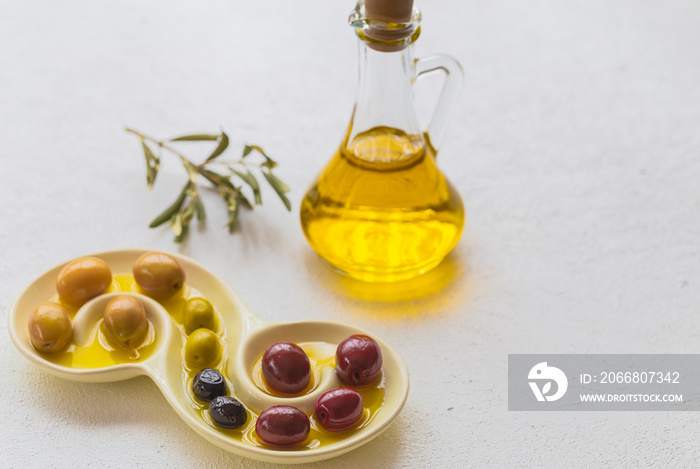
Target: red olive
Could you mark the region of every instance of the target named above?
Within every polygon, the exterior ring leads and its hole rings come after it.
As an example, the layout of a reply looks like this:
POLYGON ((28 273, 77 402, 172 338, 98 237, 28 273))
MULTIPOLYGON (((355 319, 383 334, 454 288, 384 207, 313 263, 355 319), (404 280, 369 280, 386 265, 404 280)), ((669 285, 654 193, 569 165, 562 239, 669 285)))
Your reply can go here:
POLYGON ((291 342, 277 342, 269 347, 264 354, 262 360, 262 369, 263 375, 268 385, 274 390, 280 393, 288 395, 293 395, 298 394, 306 389, 310 382, 311 376, 310 363, 308 357, 301 347, 291 342))
POLYGON ((362 416, 363 412, 363 401, 361 396, 356 390, 349 388, 337 388, 326 392, 317 401, 314 412, 317 421, 326 429, 332 431, 339 431, 347 429, 356 424, 362 416))
POLYGON ((373 339, 365 335, 357 335, 348 337, 338 345, 336 352, 336 369, 339 379, 350 386, 364 386, 373 382, 380 374, 382 363, 382 356, 380 347, 373 339))
POLYGON ((298 445, 304 442, 309 434, 310 430, 310 422, 308 417, 302 411, 297 408, 292 406, 278 405, 269 408, 262 412, 256 422, 256 426, 255 430, 260 440, 269 445, 281 447, 289 447, 298 445))

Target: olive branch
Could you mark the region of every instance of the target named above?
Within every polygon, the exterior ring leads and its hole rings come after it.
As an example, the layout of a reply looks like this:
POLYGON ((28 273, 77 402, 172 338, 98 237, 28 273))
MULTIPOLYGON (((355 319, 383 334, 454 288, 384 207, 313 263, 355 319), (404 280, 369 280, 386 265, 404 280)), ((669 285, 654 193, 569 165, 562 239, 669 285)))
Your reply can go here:
POLYGON ((198 221, 203 221, 206 217, 205 209, 201 198, 199 180, 200 176, 208 181, 226 204, 228 219, 226 225, 231 233, 237 225, 240 205, 253 209, 254 205, 262 205, 262 197, 259 183, 251 168, 261 173, 282 201, 287 209, 291 211, 291 204, 286 195, 290 190, 288 186, 272 172, 279 164, 268 156, 262 148, 256 145, 245 145, 241 157, 233 160, 227 160, 219 157, 229 148, 229 138, 223 130, 218 134, 191 134, 163 140, 159 140, 127 127, 126 131, 135 135, 140 139, 146 163, 146 173, 148 189, 153 187, 160 167, 162 155, 166 152, 178 157, 188 174, 188 180, 176 200, 160 214, 148 225, 152 229, 168 222, 177 242, 182 242, 186 239, 192 219, 196 216, 198 221), (216 142, 216 147, 203 162, 196 164, 171 145, 172 142, 216 142), (245 184, 252 192, 253 204, 243 191, 245 184), (256 162, 249 157, 254 153, 263 159, 256 162))

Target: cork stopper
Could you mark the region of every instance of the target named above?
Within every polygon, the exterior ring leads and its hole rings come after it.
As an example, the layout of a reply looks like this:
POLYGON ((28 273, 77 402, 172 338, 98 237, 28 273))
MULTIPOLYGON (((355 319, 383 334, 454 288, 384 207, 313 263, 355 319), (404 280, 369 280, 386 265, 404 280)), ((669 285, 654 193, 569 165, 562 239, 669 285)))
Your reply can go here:
POLYGON ((411 20, 413 5, 413 0, 365 0, 365 14, 368 19, 375 19, 387 22, 400 23, 407 23, 411 20))
POLYGON ((363 31, 364 38, 367 42, 369 47, 375 50, 385 52, 393 52, 403 50, 416 39, 420 31, 419 24, 413 17, 413 0, 364 0, 364 19, 368 21, 369 27, 363 31))

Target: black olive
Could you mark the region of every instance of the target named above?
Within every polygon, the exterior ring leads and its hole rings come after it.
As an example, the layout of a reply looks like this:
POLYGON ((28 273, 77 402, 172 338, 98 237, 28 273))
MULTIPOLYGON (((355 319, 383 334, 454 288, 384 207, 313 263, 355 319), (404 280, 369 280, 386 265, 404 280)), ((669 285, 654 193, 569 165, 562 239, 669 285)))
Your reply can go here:
POLYGON ((212 419, 216 425, 226 429, 231 429, 239 427, 245 423, 247 419, 247 413, 242 403, 236 399, 228 396, 219 396, 211 401, 209 407, 209 411, 212 419))
POLYGON ((198 398, 204 401, 210 401, 219 396, 224 396, 228 394, 228 390, 227 385, 221 373, 213 369, 206 368, 197 373, 193 381, 193 392, 198 398))

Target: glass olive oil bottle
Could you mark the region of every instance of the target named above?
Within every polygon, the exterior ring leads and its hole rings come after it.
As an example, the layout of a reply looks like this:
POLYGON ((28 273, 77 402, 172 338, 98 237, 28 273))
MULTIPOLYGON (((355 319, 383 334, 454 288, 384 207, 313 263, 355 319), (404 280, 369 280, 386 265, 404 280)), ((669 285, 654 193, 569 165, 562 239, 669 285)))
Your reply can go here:
POLYGON ((301 204, 301 224, 308 241, 318 254, 338 270, 361 280, 377 282, 399 281, 417 276, 437 266, 459 241, 464 223, 464 210, 461 197, 436 164, 436 149, 445 133, 448 116, 461 86, 462 73, 458 63, 446 55, 414 60, 412 44, 420 34, 421 13, 406 0, 367 0, 359 3, 349 19, 359 38, 359 84, 356 102, 347 132, 337 151, 307 192, 301 204), (412 85, 419 76, 436 71, 446 72, 446 80, 429 128, 425 133, 420 128, 414 105, 412 85))

